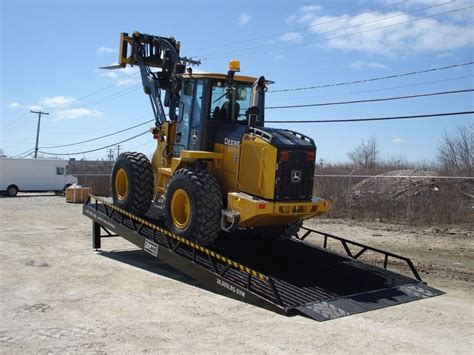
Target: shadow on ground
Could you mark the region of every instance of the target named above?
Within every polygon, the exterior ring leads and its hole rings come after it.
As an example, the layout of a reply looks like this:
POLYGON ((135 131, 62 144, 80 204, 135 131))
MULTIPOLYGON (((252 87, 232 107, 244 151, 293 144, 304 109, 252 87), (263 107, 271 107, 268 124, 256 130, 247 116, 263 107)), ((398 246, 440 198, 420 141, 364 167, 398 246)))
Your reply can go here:
POLYGON ((111 251, 105 251, 99 250, 98 254, 109 258, 141 269, 165 277, 193 286, 205 289, 207 289, 190 277, 178 270, 172 267, 158 259, 151 256, 141 250, 111 251))

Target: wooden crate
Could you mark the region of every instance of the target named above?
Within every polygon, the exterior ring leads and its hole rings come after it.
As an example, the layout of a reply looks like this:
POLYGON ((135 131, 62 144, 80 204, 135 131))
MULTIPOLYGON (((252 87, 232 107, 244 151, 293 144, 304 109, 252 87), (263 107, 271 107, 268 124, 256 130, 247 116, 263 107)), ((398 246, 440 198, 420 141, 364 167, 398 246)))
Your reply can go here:
POLYGON ((89 187, 83 187, 71 188, 71 187, 66 189, 66 202, 75 203, 82 203, 86 202, 89 197, 91 193, 91 188, 89 187))

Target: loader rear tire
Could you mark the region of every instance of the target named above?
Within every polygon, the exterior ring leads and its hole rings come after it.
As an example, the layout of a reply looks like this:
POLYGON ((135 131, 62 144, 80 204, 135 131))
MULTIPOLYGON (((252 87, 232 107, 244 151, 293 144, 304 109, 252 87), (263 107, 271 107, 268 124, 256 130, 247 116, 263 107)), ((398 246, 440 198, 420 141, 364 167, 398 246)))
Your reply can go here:
POLYGON ((152 168, 149 160, 144 154, 136 152, 125 152, 120 154, 115 163, 112 174, 111 187, 113 201, 116 206, 136 215, 141 216, 145 214, 150 207, 153 198, 154 190, 154 180, 152 168))
POLYGON ((266 240, 277 241, 288 240, 295 236, 301 227, 303 223, 302 221, 298 221, 287 225, 278 226, 262 227, 256 227, 255 229, 259 234, 262 239, 266 240))
POLYGON ((204 246, 212 244, 216 239, 220 230, 221 211, 223 207, 221 192, 217 181, 215 177, 205 170, 201 169, 190 169, 184 168, 178 170, 170 179, 167 186, 165 197, 165 221, 168 228, 172 233, 190 240, 204 246))

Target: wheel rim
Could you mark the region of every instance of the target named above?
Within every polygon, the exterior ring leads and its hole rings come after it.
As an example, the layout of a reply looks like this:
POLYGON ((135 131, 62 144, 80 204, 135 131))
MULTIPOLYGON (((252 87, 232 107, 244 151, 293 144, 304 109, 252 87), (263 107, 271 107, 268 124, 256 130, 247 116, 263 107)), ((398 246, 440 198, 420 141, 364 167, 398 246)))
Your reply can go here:
POLYGON ((120 168, 117 172, 115 178, 115 190, 117 198, 122 201, 126 199, 128 195, 128 176, 126 172, 123 168, 120 168))
POLYGON ((191 205, 189 197, 186 191, 182 189, 177 189, 173 194, 171 202, 170 210, 173 223, 177 228, 181 229, 185 229, 189 224, 191 217, 191 205))
POLYGON ((14 187, 9 187, 8 190, 8 194, 11 195, 15 195, 16 193, 16 188, 14 187))

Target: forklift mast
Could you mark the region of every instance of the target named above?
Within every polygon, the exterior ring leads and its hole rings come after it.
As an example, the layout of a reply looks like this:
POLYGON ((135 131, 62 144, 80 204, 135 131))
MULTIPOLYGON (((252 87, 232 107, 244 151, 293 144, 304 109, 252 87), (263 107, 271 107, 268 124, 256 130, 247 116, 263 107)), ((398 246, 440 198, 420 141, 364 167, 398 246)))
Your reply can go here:
POLYGON ((130 36, 126 33, 121 33, 120 38, 119 65, 103 67, 101 69, 116 69, 125 68, 127 64, 131 66, 139 66, 141 77, 145 93, 149 95, 155 119, 156 126, 160 127, 167 121, 163 106, 161 99, 161 90, 165 91, 164 106, 169 107, 169 118, 172 122, 177 120, 177 115, 176 110, 179 105, 179 92, 181 88, 182 80, 180 75, 184 73, 186 69, 186 65, 199 65, 200 61, 194 60, 179 56, 180 46, 180 42, 176 41, 172 36, 168 38, 140 33, 136 31, 130 36), (153 72, 151 68, 158 68, 162 70, 153 72))

